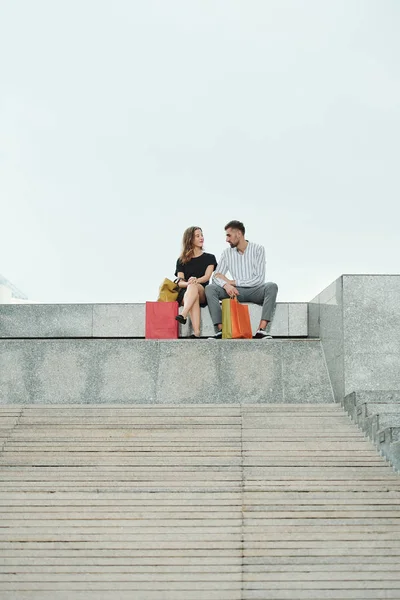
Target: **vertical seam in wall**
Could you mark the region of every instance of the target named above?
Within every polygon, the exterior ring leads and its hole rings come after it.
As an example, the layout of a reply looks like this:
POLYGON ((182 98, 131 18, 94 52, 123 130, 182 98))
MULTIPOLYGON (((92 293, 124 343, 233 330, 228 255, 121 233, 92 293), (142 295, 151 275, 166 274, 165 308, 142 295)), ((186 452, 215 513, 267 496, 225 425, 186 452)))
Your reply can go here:
POLYGON ((244 568, 244 472, 243 449, 243 405, 240 401, 240 423, 241 427, 240 431, 240 435, 241 471, 241 568, 241 574, 240 578, 241 586, 241 599, 243 600, 244 591, 243 586, 243 582, 244 576, 243 572, 244 568))

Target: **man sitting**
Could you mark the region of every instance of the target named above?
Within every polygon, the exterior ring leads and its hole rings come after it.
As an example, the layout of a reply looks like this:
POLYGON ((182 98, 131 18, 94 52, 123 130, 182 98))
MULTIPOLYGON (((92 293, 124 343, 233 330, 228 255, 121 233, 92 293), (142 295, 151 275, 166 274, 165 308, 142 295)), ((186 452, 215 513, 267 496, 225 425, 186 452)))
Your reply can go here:
POLYGON ((262 339, 272 339, 271 335, 266 332, 267 325, 272 319, 275 306, 278 287, 275 283, 269 282, 265 283, 265 251, 264 246, 245 240, 245 227, 241 221, 232 220, 225 226, 226 240, 230 247, 224 251, 218 264, 218 272, 214 275, 213 284, 208 285, 205 289, 209 309, 216 333, 213 339, 222 339, 222 312, 219 300, 236 297, 241 302, 249 302, 262 305, 262 313, 259 327, 253 338, 262 339), (225 276, 228 271, 234 279, 230 280, 225 276))

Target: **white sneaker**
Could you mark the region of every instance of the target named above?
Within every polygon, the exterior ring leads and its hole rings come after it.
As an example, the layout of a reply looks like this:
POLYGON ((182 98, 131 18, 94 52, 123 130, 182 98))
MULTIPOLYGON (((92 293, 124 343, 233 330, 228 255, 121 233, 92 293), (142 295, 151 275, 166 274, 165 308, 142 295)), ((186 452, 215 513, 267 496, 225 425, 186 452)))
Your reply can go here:
POLYGON ((214 336, 209 336, 208 339, 211 339, 218 340, 222 339, 222 331, 218 331, 214 336))
POLYGON ((273 339, 272 335, 268 334, 265 329, 258 329, 256 333, 253 338, 254 339, 273 339))

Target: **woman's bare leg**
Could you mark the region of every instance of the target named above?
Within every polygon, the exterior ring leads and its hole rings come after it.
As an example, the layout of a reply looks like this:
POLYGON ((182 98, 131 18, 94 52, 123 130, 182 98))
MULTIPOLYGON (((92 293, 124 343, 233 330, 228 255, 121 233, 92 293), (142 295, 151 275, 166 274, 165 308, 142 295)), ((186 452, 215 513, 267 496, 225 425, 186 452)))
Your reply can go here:
POLYGON ((200 322, 201 316, 200 303, 204 303, 205 299, 205 293, 204 288, 201 284, 197 284, 198 296, 190 311, 190 315, 193 331, 195 336, 200 336, 200 322))
POLYGON ((193 305, 199 298, 198 284, 189 284, 186 292, 183 299, 183 304, 182 317, 186 318, 193 305))
POLYGON ((199 338, 200 334, 200 305, 199 298, 197 298, 190 311, 190 317, 192 325, 194 335, 198 336, 199 338))

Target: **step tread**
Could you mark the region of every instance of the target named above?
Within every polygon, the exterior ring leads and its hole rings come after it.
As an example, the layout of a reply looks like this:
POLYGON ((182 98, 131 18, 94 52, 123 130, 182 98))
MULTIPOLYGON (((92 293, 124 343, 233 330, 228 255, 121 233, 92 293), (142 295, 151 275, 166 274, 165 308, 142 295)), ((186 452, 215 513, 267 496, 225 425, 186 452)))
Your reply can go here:
POLYGON ((0 419, 3 450, 0 454, 0 580, 3 593, 25 600, 55 598, 114 599, 140 595, 141 600, 206 600, 250 600, 267 596, 291 599, 397 598, 400 590, 400 479, 338 405, 211 405, 147 406, 24 406, 17 410, 0 407, 0 419))

